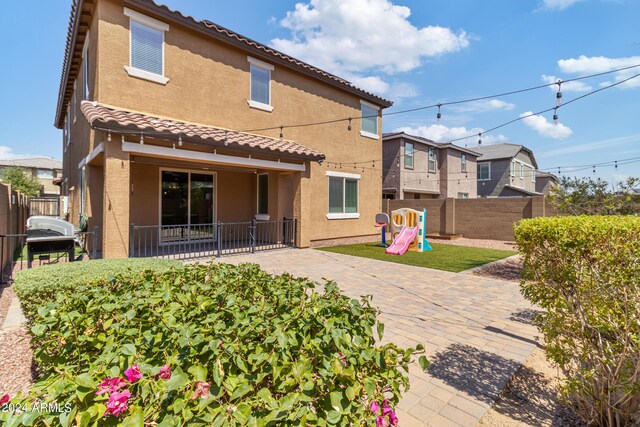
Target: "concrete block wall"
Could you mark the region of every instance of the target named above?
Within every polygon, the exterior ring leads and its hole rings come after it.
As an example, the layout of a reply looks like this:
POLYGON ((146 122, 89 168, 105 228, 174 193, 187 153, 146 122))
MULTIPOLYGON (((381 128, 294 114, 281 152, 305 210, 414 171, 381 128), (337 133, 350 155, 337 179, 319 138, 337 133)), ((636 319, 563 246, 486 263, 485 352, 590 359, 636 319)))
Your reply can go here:
POLYGON ((535 196, 533 197, 461 199, 450 198, 446 199, 421 200, 386 200, 386 209, 389 214, 395 209, 404 208, 409 208, 417 210, 427 208, 427 233, 459 234, 466 238, 510 241, 514 240, 513 226, 521 219, 557 215, 556 211, 550 207, 544 196, 535 196))

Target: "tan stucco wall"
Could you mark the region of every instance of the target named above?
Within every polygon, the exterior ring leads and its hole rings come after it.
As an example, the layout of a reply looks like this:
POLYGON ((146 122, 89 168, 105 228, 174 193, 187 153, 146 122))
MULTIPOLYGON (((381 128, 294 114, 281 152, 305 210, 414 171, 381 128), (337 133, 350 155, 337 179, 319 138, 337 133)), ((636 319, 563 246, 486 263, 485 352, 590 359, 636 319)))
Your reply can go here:
POLYGON ((441 175, 447 177, 447 182, 446 191, 440 196, 446 198, 457 198, 459 193, 468 193, 469 198, 477 198, 477 172, 476 157, 466 154, 466 172, 462 171, 461 155, 464 154, 459 151, 450 149, 443 149, 443 156, 446 156, 446 168, 443 168, 441 175))
MULTIPOLYGON (((219 43, 194 31, 169 23, 170 29, 165 35, 165 74, 170 80, 166 86, 128 76, 123 67, 129 64, 129 18, 124 15, 122 2, 112 0, 101 0, 97 8, 100 19, 97 81, 99 89, 95 91, 95 99, 99 102, 173 118, 232 129, 243 130, 336 118, 360 116, 360 98, 278 65, 272 73, 272 113, 250 108, 247 104, 249 93, 249 64, 247 54, 219 43)), ((359 187, 360 219, 338 220, 327 220, 325 216, 328 210, 328 179, 325 171, 341 169, 313 163, 298 184, 294 178, 288 185, 295 193, 289 197, 278 191, 279 206, 288 198, 298 202, 297 216, 301 221, 301 246, 307 246, 311 240, 353 236, 377 233, 372 225, 375 214, 381 210, 381 161, 375 170, 367 169, 344 170, 362 175, 359 187)), ((342 123, 285 130, 285 138, 326 153, 327 161, 348 163, 366 160, 381 160, 381 141, 359 136, 360 122, 355 120, 352 131, 347 131, 347 123, 342 123)), ((261 132, 267 136, 278 137, 279 130, 261 132)), ((224 184, 221 180, 218 185, 220 197, 225 192, 224 184)))

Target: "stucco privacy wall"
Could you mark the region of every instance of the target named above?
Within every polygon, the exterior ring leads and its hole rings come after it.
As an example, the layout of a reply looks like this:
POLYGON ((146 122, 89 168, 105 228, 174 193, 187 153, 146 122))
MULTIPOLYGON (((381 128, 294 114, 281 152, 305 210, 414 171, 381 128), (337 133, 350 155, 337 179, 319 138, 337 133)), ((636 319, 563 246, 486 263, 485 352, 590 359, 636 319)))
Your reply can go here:
POLYGON ((514 224, 524 218, 528 218, 557 215, 556 211, 549 206, 544 196, 535 196, 531 197, 501 198, 460 199, 414 200, 386 200, 388 213, 393 210, 405 207, 419 210, 427 208, 427 233, 458 234, 468 238, 513 241, 514 237, 513 228, 514 224))
MULTIPOLYGON (((360 98, 277 65, 271 75, 272 113, 248 107, 250 69, 246 54, 194 31, 169 22, 170 28, 165 34, 165 76, 170 79, 166 86, 128 76, 124 68, 129 62, 129 18, 123 14, 123 3, 112 0, 102 0, 98 4, 99 27, 97 85, 101 88, 94 99, 98 102, 175 119, 244 131, 267 127, 345 117, 360 117, 360 98)), ((360 219, 327 220, 328 204, 328 188, 327 167, 313 163, 308 165, 294 196, 294 205, 298 207, 296 215, 301 221, 300 245, 305 247, 313 240, 376 234, 371 225, 375 215, 381 208, 381 162, 376 162, 376 168, 341 170, 362 175, 359 184, 360 219)), ((381 159, 381 141, 360 136, 360 121, 355 119, 349 132, 347 122, 285 130, 284 137, 324 153, 328 162, 335 161, 346 163, 368 160, 381 159)), ((280 130, 259 132, 277 139, 280 130)))

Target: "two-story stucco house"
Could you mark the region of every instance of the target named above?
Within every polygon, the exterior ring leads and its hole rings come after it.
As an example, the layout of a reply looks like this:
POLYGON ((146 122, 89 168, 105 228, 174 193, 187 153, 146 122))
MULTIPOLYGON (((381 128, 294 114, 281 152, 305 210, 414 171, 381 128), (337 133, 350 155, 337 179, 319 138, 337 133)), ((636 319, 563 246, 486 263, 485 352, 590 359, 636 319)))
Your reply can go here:
POLYGON ((38 179, 41 185, 40 197, 58 197, 60 193, 60 187, 53 182, 62 176, 62 162, 51 158, 43 157, 33 157, 31 158, 14 159, 4 160, 0 160, 0 180, 4 175, 5 170, 12 167, 17 167, 21 168, 28 174, 38 179))
POLYGON ((448 143, 438 143, 425 138, 411 135, 401 132, 383 134, 383 197, 391 199, 467 198, 477 198, 476 173, 476 160, 479 154, 471 150, 448 143))
POLYGON ((481 154, 477 161, 477 193, 479 197, 521 197, 541 194, 536 189, 536 177, 537 163, 532 151, 523 145, 504 143, 477 147, 473 150, 481 154))
MULTIPOLYGON (((70 219, 76 224, 81 215, 86 215, 90 227, 99 226, 103 257, 126 257, 141 240, 136 227, 148 227, 152 234, 143 236, 159 246, 220 237, 210 232, 216 224, 296 218, 296 245, 303 247, 323 240, 376 234, 372 221, 381 208, 381 167, 347 172, 331 164, 381 158, 381 111, 393 103, 367 92, 338 77, 211 22, 188 17, 148 0, 76 0, 73 4, 56 115, 54 125, 63 130, 64 166, 63 193, 70 197, 70 219), (331 123, 301 127, 295 125, 335 120, 331 123)), ((233 229, 228 229, 227 237, 232 239, 233 229)))

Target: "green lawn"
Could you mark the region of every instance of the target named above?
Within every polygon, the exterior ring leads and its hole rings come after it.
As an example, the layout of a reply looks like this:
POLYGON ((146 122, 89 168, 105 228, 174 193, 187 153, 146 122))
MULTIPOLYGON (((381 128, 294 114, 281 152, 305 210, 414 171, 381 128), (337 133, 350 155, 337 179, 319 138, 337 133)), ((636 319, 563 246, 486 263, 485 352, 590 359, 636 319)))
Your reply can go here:
POLYGON ((402 256, 386 254, 384 248, 376 246, 377 243, 356 244, 322 248, 319 250, 380 260, 453 272, 459 272, 517 254, 513 251, 479 248, 435 243, 429 242, 434 250, 421 253, 409 251, 402 256))

